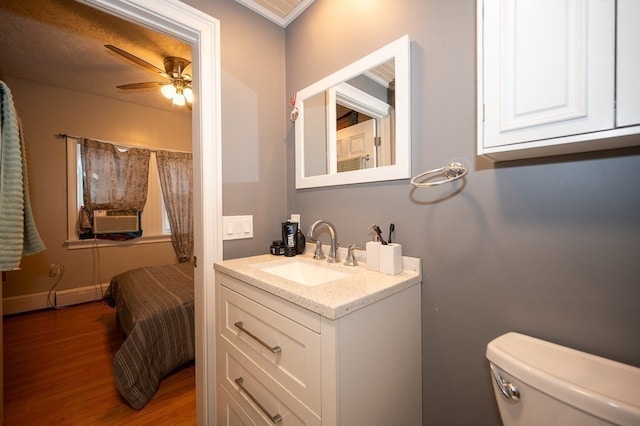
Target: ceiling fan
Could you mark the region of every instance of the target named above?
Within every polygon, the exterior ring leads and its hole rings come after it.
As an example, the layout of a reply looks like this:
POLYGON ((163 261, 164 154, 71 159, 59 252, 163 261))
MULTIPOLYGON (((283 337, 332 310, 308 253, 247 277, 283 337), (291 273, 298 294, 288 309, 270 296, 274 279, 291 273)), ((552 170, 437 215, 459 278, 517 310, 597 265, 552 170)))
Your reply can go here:
POLYGON ((112 45, 105 45, 106 48, 119 55, 169 80, 169 82, 146 82, 126 84, 117 86, 118 89, 127 90, 159 87, 163 95, 172 101, 174 106, 182 106, 186 105, 190 108, 193 101, 192 82, 191 75, 183 73, 185 68, 192 62, 183 58, 170 56, 163 58, 164 70, 157 67, 132 54, 112 45))

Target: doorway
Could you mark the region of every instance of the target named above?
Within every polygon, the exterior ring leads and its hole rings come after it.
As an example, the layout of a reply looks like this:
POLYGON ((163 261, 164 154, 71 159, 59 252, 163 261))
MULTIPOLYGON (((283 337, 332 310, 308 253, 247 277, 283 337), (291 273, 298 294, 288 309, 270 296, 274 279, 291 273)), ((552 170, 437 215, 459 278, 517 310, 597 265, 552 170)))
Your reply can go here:
POLYGON ((194 94, 196 99, 192 112, 192 122, 194 173, 194 254, 197 262, 194 275, 195 295, 196 367, 196 414, 198 424, 209 424, 215 421, 215 328, 206 324, 215 324, 215 302, 213 261, 222 260, 222 238, 220 233, 222 213, 220 95, 220 26, 218 20, 176 0, 132 0, 126 3, 119 0, 77 0, 80 2, 105 12, 174 37, 191 45, 193 53, 194 94))

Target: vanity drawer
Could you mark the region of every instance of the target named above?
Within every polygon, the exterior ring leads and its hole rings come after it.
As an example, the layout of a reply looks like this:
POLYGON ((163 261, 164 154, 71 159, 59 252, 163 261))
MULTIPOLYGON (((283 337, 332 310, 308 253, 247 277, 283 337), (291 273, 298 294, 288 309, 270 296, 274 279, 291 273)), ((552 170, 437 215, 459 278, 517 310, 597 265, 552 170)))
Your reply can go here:
MULTIPOLYGON (((222 381, 223 392, 227 390, 233 401, 228 407, 232 409, 235 404, 234 416, 238 418, 243 414, 248 416, 252 421, 243 420, 241 424, 277 425, 286 426, 311 425, 321 425, 321 420, 317 415, 287 391, 261 368, 249 361, 243 353, 232 345, 225 344, 222 352, 222 359, 218 359, 223 374, 222 381)), ((219 407, 225 404, 224 398, 222 398, 219 407)))
POLYGON ((217 412, 217 425, 224 426, 256 426, 258 425, 242 408, 238 402, 232 397, 224 386, 220 386, 218 390, 218 400, 219 402, 217 412))
POLYGON ((250 360, 262 369, 289 392, 315 412, 320 413, 321 408, 320 335, 296 322, 223 285, 218 285, 218 293, 220 312, 219 328, 222 341, 234 346, 250 360))

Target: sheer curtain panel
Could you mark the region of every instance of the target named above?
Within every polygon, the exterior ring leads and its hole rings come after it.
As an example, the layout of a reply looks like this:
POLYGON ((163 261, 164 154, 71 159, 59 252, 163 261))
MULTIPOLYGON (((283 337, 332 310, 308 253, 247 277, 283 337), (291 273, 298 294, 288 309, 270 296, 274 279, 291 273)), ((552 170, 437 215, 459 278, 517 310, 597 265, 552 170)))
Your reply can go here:
POLYGON ((121 148, 113 144, 84 138, 80 140, 81 156, 83 175, 83 202, 89 210, 102 209, 129 210, 142 211, 146 202, 148 186, 148 176, 150 152, 148 149, 136 148, 121 148))
POLYGON ((171 236, 174 249, 180 263, 190 261, 193 255, 193 246, 194 242, 193 227, 193 180, 192 153, 161 151, 157 151, 156 156, 161 187, 165 206, 171 230, 171 236))

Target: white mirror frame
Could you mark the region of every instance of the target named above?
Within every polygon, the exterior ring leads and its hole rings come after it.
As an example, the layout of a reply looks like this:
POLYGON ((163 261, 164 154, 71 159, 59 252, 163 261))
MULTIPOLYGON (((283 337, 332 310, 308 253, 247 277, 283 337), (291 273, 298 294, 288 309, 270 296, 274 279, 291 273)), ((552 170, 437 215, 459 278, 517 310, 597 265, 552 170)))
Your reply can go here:
POLYGON ((411 151, 410 70, 410 37, 406 35, 311 85, 299 91, 296 96, 296 106, 298 110, 298 117, 295 123, 295 145, 296 189, 404 179, 411 178, 411 151), (393 58, 395 59, 395 112, 396 116, 395 141, 395 165, 337 173, 335 162, 336 140, 335 124, 328 123, 329 147, 328 157, 333 159, 327 175, 305 176, 304 151, 304 103, 306 99, 328 90, 332 93, 340 92, 337 86, 393 58))

